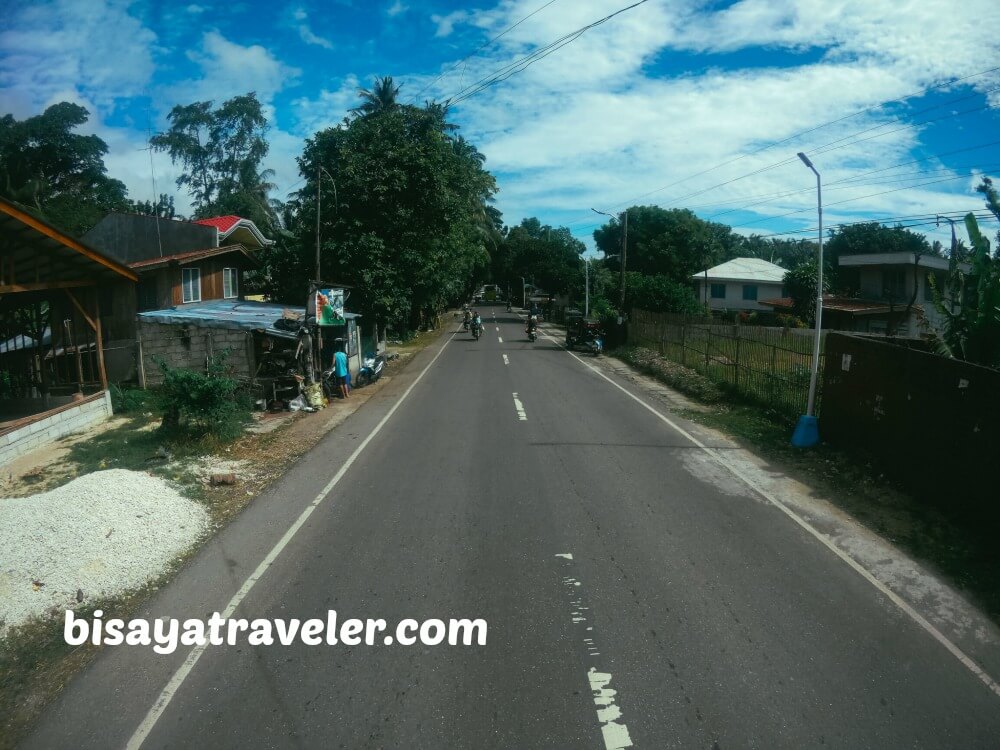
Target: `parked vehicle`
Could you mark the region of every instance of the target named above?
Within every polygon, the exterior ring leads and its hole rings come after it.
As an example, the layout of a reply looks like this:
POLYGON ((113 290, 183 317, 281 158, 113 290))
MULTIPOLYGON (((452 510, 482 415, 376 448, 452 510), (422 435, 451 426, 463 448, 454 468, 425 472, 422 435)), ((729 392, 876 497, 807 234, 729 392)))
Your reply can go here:
POLYGON ((567 324, 566 347, 571 350, 578 347, 597 355, 601 354, 603 350, 604 333, 598 321, 581 318, 575 318, 567 324))
POLYGON ((369 354, 363 361, 357 380, 357 386, 361 387, 375 382, 380 378, 385 366, 385 356, 369 354))

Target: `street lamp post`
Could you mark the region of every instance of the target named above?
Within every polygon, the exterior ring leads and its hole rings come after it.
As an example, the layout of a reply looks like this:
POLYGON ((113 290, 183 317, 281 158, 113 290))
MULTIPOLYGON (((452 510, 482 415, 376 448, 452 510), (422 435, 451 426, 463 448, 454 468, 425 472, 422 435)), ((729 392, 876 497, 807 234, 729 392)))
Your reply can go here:
POLYGON ((818 221, 818 262, 814 342, 811 373, 806 414, 800 417, 792 437, 792 444, 797 447, 810 447, 816 445, 819 441, 818 421, 815 415, 815 399, 817 386, 821 337, 823 290, 823 236, 822 213, 821 176, 804 152, 798 152, 798 157, 816 175, 817 189, 818 221))

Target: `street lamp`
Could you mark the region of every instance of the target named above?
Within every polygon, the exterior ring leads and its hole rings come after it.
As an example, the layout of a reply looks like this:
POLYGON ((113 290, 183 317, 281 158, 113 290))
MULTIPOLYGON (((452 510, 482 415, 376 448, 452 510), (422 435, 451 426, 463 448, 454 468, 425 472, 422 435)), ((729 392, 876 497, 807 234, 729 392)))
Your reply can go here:
MULTIPOLYGON (((620 258, 620 294, 619 317, 619 325, 623 322, 624 318, 625 300, 625 280, 627 249, 628 212, 627 208, 623 213, 623 229, 622 248, 620 258)), ((618 218, 611 214, 592 208, 595 213, 607 216, 613 219, 618 218)))
POLYGON ((823 290, 823 241, 821 179, 820 175, 810 160, 802 151, 796 155, 816 175, 817 189, 818 219, 818 261, 814 345, 806 414, 800 417, 792 437, 792 444, 797 447, 811 447, 819 442, 818 420, 815 416, 815 398, 817 385, 821 337, 823 290))

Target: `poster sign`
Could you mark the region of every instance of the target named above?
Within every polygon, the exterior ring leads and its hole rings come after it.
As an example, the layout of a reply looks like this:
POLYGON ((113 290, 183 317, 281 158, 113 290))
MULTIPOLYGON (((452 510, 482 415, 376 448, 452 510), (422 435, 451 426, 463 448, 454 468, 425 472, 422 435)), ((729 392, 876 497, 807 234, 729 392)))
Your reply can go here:
POLYGON ((343 326, 346 322, 344 315, 344 289, 319 289, 316 294, 316 319, 319 326, 343 326))

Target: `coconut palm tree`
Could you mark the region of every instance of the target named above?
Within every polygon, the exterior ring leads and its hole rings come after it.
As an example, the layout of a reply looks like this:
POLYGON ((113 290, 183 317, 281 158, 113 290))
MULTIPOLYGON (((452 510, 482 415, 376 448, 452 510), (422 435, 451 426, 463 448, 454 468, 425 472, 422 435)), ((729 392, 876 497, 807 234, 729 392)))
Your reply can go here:
POLYGON ((351 114, 358 117, 390 111, 398 106, 398 95, 401 87, 395 84, 391 75, 375 79, 373 86, 370 90, 359 88, 357 92, 362 101, 360 105, 350 110, 351 114))

